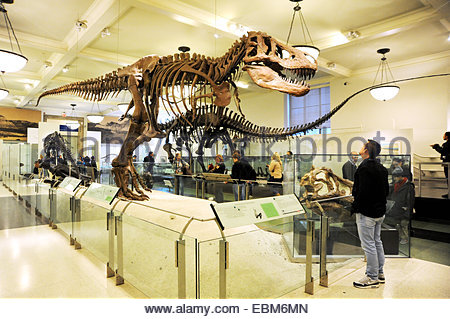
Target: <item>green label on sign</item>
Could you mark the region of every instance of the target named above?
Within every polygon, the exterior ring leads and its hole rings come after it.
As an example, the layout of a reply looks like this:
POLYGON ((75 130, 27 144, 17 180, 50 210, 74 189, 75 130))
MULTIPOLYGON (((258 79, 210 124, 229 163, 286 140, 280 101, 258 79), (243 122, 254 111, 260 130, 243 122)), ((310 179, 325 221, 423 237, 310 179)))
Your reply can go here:
POLYGON ((262 208, 264 212, 268 219, 269 218, 279 216, 279 214, 276 209, 273 203, 263 203, 262 205, 261 203, 261 208, 262 208))
POLYGON ((108 200, 109 202, 112 200, 112 196, 108 196, 105 198, 107 202, 108 200))

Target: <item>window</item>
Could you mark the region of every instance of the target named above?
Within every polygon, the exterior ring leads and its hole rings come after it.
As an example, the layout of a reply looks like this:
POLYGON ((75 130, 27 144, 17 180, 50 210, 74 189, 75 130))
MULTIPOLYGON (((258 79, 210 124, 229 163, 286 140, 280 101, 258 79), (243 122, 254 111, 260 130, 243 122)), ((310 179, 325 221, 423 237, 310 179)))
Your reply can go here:
MULTIPOLYGON (((330 111, 330 87, 328 86, 313 89, 306 95, 301 97, 287 96, 287 126, 291 127, 312 122, 316 120, 330 111)), ((306 134, 319 134, 330 133, 331 129, 330 124, 330 119, 318 128, 310 131, 306 134)))

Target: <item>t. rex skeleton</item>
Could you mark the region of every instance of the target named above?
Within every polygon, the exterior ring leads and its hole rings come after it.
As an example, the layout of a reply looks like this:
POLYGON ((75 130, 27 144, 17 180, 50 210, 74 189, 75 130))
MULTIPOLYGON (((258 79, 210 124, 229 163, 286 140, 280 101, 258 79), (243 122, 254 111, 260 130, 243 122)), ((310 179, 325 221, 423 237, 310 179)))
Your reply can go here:
MULTIPOLYGON (((142 200, 148 198, 138 186, 137 182, 143 184, 133 165, 132 158, 133 151, 142 143, 156 137, 162 137, 166 135, 158 129, 157 119, 160 105, 186 126, 194 127, 195 120, 199 114, 198 109, 207 105, 213 105, 216 109, 217 118, 221 118, 227 105, 234 99, 240 112, 238 89, 233 81, 241 66, 258 86, 298 96, 309 93, 309 85, 304 81, 312 77, 317 69, 317 61, 310 55, 280 42, 264 33, 252 31, 235 43, 221 58, 211 58, 194 54, 183 53, 165 57, 145 56, 133 64, 98 78, 69 84, 43 93, 37 101, 37 105, 43 96, 67 93, 77 95, 87 100, 100 101, 117 94, 123 90, 128 90, 132 96, 127 112, 135 105, 129 130, 119 154, 112 162, 115 181, 122 196, 132 199, 142 200), (133 193, 128 187, 128 180, 130 173, 136 190, 140 195, 133 193), (229 87, 234 89, 233 95, 229 87), (185 116, 190 112, 191 116, 185 116)), ((282 132, 278 130, 271 133, 282 132)), ((266 134, 265 129, 261 134, 266 134)))
MULTIPOLYGON (((304 81, 314 75, 317 69, 317 61, 310 55, 280 42, 264 33, 252 31, 234 44, 222 57, 212 58, 194 54, 183 53, 165 57, 151 56, 143 57, 133 64, 98 78, 69 84, 43 93, 37 101, 37 106, 42 97, 55 94, 74 94, 88 100, 99 101, 118 94, 124 90, 128 90, 132 96, 127 112, 135 105, 130 127, 119 154, 112 162, 115 181, 120 190, 120 195, 132 199, 142 200, 148 198, 138 186, 138 181, 147 190, 133 165, 132 158, 133 151, 143 142, 148 142, 151 138, 166 136, 158 127, 157 120, 160 106, 164 107, 168 113, 174 116, 177 123, 186 127, 195 128, 195 121, 208 105, 212 105, 212 122, 206 115, 204 126, 219 125, 225 121, 232 124, 240 132, 259 138, 284 138, 304 133, 326 121, 354 96, 373 87, 368 87, 353 94, 327 114, 313 122, 292 128, 260 128, 235 114, 230 117, 231 112, 227 114, 225 108, 234 99, 241 114, 239 95, 234 80, 240 69, 247 71, 253 81, 259 86, 298 96, 306 95, 309 91, 309 85, 304 81), (130 173, 136 190, 140 195, 134 193, 127 187, 130 173), (230 87, 234 89, 232 95, 230 87)), ((426 76, 395 81, 405 81, 432 76, 426 76)), ((443 74, 434 76, 448 76, 443 74)))

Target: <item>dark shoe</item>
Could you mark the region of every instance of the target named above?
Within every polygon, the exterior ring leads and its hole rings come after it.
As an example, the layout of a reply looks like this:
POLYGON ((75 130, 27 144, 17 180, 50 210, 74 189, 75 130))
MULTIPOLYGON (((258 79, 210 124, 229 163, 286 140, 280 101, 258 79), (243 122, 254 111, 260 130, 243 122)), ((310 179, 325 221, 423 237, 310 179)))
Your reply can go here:
POLYGON ((445 194, 440 197, 444 198, 447 198, 448 200, 448 194, 445 194))
POLYGON ((380 284, 384 284, 385 282, 385 277, 383 273, 379 273, 378 276, 378 281, 380 284))
POLYGON ((353 283, 354 287, 359 288, 378 288, 379 286, 379 282, 378 280, 374 280, 367 276, 367 275, 358 281, 354 282, 353 283))

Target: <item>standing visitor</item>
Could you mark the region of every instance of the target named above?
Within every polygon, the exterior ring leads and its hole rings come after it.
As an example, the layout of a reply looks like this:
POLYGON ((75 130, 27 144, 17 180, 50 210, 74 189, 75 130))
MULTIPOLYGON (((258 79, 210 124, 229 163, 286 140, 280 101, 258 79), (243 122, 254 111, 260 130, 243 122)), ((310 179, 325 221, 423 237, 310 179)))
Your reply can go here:
POLYGON ((354 197, 354 201, 352 205, 352 213, 356 213, 356 220, 359 238, 367 260, 366 273, 362 279, 353 283, 354 287, 359 288, 377 288, 379 283, 385 283, 385 278, 383 269, 385 260, 383 244, 381 240, 381 225, 385 217, 386 209, 386 198, 389 193, 388 172, 386 168, 378 162, 376 158, 381 150, 380 144, 372 140, 368 140, 359 153, 363 160, 355 172, 355 178, 352 193, 354 197))
POLYGON ((347 179, 351 181, 354 181, 354 176, 357 169, 357 168, 356 164, 359 156, 358 152, 352 151, 349 159, 342 167, 342 175, 344 179, 347 179))
MULTIPOLYGON (((443 138, 446 142, 444 142, 441 147, 439 144, 430 145, 432 148, 441 154, 441 160, 445 163, 450 163, 450 145, 449 141, 450 135, 450 131, 446 131, 448 132, 445 132, 443 138)), ((447 187, 449 182, 448 177, 448 171, 449 167, 448 165, 444 165, 444 171, 447 182, 447 187)), ((441 196, 444 198, 448 198, 448 194, 445 194, 441 196)))
POLYGON ((281 160, 279 155, 276 151, 272 156, 270 165, 268 165, 270 174, 269 181, 270 186, 271 184, 273 195, 275 196, 279 196, 282 188, 283 176, 283 168, 281 160))

